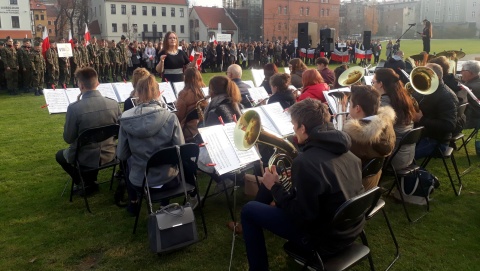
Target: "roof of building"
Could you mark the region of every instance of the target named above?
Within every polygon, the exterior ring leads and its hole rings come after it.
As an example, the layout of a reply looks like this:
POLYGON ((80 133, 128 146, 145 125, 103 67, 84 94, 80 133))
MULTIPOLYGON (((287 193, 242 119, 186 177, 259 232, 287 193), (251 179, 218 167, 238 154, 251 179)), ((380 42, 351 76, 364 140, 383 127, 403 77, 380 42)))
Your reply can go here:
POLYGON ((98 20, 94 20, 88 25, 88 29, 91 35, 101 35, 100 25, 99 24, 98 20))
POLYGON ((8 36, 9 36, 13 39, 23 39, 26 37, 31 39, 32 37, 32 31, 30 30, 0 30, 0 37, 3 39, 8 36))
POLYGON ((187 5, 187 0, 106 0, 106 2, 119 2, 138 3, 142 3, 161 4, 180 5, 187 5))
POLYGON ((31 0, 30 3, 30 9, 33 10, 45 10, 47 9, 45 5, 43 3, 35 1, 36 0, 31 0))
POLYGON ((58 10, 54 5, 45 5, 46 7, 47 13, 47 17, 57 17, 59 11, 58 10))
POLYGON ((221 23, 222 30, 237 30, 237 27, 230 17, 226 13, 225 9, 223 8, 208 7, 194 6, 193 8, 196 12, 200 20, 210 29, 218 29, 218 23, 221 23))

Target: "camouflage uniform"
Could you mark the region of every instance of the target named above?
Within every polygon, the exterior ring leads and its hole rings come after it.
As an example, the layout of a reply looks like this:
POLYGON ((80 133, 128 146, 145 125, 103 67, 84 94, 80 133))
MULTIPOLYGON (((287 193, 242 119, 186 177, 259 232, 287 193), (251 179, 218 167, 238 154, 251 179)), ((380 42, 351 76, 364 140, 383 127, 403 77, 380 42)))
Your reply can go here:
POLYGON ((81 54, 81 68, 88 67, 89 65, 89 57, 87 47, 83 45, 79 46, 79 48, 81 54))
POLYGON ((32 83, 31 87, 35 90, 35 95, 43 95, 44 79, 45 68, 46 68, 45 60, 43 57, 41 50, 33 50, 29 55, 30 61, 32 65, 33 74, 32 83))
POLYGON ((113 47, 109 49, 110 67, 111 67, 112 77, 114 81, 118 81, 117 76, 118 75, 120 75, 121 78, 121 66, 122 64, 120 59, 121 59, 120 51, 118 47, 113 47))
POLYGON ((82 68, 83 63, 82 54, 82 53, 79 47, 74 47, 72 51, 73 55, 74 56, 70 58, 71 64, 71 83, 73 86, 77 86, 77 83, 74 74, 76 70, 82 68))
POLYGON ((126 80, 127 78, 127 58, 128 58, 124 41, 120 42, 115 46, 119 49, 120 55, 120 69, 119 76, 120 74, 122 78, 126 80))
POLYGON ((70 79, 70 62, 69 57, 60 57, 58 58, 59 70, 59 85, 61 86, 65 86, 69 83, 70 79))
POLYGON ((21 48, 21 49, 17 51, 17 54, 19 65, 21 77, 21 80, 19 80, 19 87, 26 93, 30 91, 32 80, 33 71, 32 68, 32 64, 29 57, 30 52, 24 47, 21 48))
POLYGON ((110 61, 109 59, 108 48, 106 47, 102 47, 99 51, 99 65, 100 69, 99 76, 101 81, 104 82, 108 82, 109 74, 110 61))
POLYGON ((58 55, 57 50, 53 48, 49 48, 46 52, 46 65, 48 85, 49 88, 52 85, 58 86, 59 74, 59 68, 58 55))
POLYGON ((2 88, 6 87, 5 72, 5 67, 3 57, 4 52, 5 48, 0 48, 0 89, 4 89, 2 88))
POLYGON ((99 49, 98 44, 90 44, 87 46, 89 62, 90 66, 96 70, 98 74, 100 73, 99 70, 99 57, 98 59, 99 53, 99 49))
POLYGON ((5 76, 7 83, 7 87, 9 94, 13 95, 18 94, 18 70, 19 68, 16 49, 12 46, 10 47, 8 46, 3 49, 2 59, 4 63, 5 67, 5 76))

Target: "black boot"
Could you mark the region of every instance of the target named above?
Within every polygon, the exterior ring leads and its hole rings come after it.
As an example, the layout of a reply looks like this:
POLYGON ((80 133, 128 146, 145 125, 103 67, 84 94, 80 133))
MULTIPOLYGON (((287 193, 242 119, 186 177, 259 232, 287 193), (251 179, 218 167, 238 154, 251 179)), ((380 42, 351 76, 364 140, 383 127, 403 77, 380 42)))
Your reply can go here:
POLYGON ((40 96, 39 90, 35 89, 35 96, 40 96))
POLYGON ((43 90, 44 89, 39 89, 38 91, 39 95, 44 95, 43 90))

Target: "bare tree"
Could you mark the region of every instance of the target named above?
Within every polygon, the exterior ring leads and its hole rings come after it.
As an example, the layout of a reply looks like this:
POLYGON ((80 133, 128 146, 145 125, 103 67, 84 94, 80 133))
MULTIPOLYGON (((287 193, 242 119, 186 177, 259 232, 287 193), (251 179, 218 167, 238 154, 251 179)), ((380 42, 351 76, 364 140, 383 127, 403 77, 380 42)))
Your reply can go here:
POLYGON ((64 34, 65 27, 67 24, 67 18, 65 15, 65 11, 66 5, 60 5, 60 4, 56 7, 57 9, 57 16, 54 22, 55 28, 55 35, 58 39, 59 35, 59 33, 62 37, 64 34))

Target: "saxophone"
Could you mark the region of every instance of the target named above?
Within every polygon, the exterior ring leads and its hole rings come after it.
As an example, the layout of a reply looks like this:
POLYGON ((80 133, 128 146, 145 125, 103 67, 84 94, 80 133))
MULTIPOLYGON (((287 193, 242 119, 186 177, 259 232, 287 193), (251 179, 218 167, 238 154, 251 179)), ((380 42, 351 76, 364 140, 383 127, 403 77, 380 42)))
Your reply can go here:
POLYGON ((207 100, 210 99, 210 96, 206 96, 198 101, 197 101, 196 105, 197 115, 198 113, 198 118, 199 122, 202 122, 204 119, 204 111, 208 103, 207 100))

